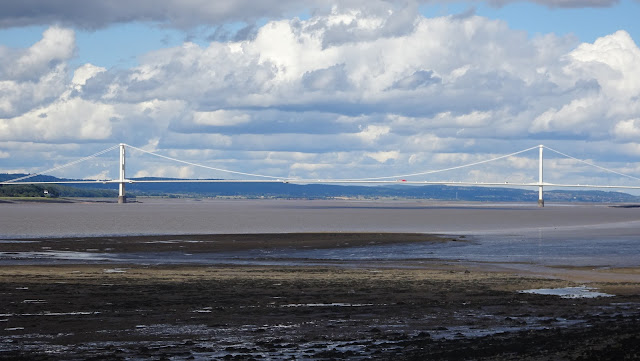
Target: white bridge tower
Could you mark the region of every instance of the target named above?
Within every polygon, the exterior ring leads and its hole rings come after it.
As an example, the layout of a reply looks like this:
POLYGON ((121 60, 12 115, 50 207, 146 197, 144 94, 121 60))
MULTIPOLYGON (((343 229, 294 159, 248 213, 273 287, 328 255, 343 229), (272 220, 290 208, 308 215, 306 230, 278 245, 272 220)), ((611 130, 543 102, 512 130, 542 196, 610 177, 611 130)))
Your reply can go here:
POLYGON ((126 203, 125 186, 125 146, 124 142, 119 144, 120 150, 120 159, 119 184, 119 190, 118 203, 126 203))
POLYGON ((543 150, 544 146, 543 145, 539 145, 539 172, 538 193, 538 206, 540 207, 544 207, 543 188, 543 150))

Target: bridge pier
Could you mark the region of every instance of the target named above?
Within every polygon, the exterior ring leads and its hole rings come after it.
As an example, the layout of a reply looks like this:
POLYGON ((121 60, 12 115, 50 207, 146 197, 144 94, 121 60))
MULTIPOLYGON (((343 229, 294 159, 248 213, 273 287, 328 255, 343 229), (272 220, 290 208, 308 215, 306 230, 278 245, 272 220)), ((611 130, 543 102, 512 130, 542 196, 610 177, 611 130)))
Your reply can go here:
POLYGON ((119 204, 126 203, 126 197, 124 187, 124 183, 120 183, 119 186, 119 191, 118 202, 119 204))
POLYGON ((544 207, 543 188, 543 145, 539 145, 539 173, 538 194, 538 207, 544 207))
POLYGON ((118 203, 126 203, 125 186, 125 144, 121 143, 120 146, 120 160, 119 183, 119 190, 118 203))

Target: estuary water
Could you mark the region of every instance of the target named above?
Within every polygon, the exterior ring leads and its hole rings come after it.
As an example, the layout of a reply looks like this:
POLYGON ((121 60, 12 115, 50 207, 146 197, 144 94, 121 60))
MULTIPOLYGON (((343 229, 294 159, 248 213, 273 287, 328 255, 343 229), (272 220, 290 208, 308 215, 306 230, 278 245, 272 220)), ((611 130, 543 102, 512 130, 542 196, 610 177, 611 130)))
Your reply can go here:
MULTIPOLYGON (((491 262, 515 262, 554 265, 635 267, 640 265, 640 208, 624 208, 598 204, 550 204, 540 209, 536 204, 478 203, 418 201, 266 200, 141 199, 140 203, 0 204, 0 254, 3 242, 17 239, 117 235, 266 233, 315 232, 411 232, 463 236, 468 242, 452 242, 440 244, 402 244, 341 249, 256 251, 210 255, 172 255, 174 262, 234 263, 279 262, 283 259, 354 261, 444 259, 456 261, 491 262)), ((134 255, 139 262, 168 255, 134 255)))

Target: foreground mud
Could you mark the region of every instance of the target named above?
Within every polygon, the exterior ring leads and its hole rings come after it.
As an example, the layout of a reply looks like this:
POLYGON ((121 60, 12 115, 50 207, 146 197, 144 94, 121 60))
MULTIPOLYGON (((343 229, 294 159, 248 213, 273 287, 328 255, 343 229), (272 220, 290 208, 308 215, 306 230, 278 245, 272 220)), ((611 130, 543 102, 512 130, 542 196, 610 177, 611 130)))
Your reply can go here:
MULTIPOLYGON (((132 265, 112 264, 56 265, 0 265, 0 359, 11 360, 252 360, 343 360, 558 360, 634 360, 640 358, 640 282, 606 280, 607 274, 638 275, 635 269, 605 270, 597 282, 587 284, 613 297, 568 298, 519 292, 523 290, 579 286, 583 283, 496 271, 490 266, 430 260, 401 266, 385 267, 347 265, 286 267, 282 266, 132 265)), ((36 242, 21 244, 25 249, 41 246, 36 242)), ((89 247, 104 249, 97 241, 89 247)))
POLYGON ((517 292, 524 289, 568 286, 566 281, 543 280, 459 269, 451 266, 433 265, 432 269, 391 270, 330 268, 200 267, 177 267, 141 266, 117 268, 90 266, 35 267, 25 266, 2 269, 0 292, 2 299, 0 358, 33 360, 114 359, 436 359, 637 359, 640 355, 639 329, 640 305, 636 284, 602 284, 600 289, 619 292, 615 298, 570 299, 517 292))

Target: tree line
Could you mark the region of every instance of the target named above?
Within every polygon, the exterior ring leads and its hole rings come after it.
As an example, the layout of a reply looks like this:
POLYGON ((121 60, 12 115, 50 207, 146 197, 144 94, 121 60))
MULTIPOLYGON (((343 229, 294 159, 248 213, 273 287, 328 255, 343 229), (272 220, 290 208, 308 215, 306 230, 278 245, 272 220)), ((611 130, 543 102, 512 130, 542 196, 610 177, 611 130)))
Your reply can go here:
POLYGON ((0 197, 49 197, 53 198, 64 197, 113 197, 117 196, 117 192, 113 190, 101 189, 85 189, 73 187, 57 185, 0 185, 0 197))

